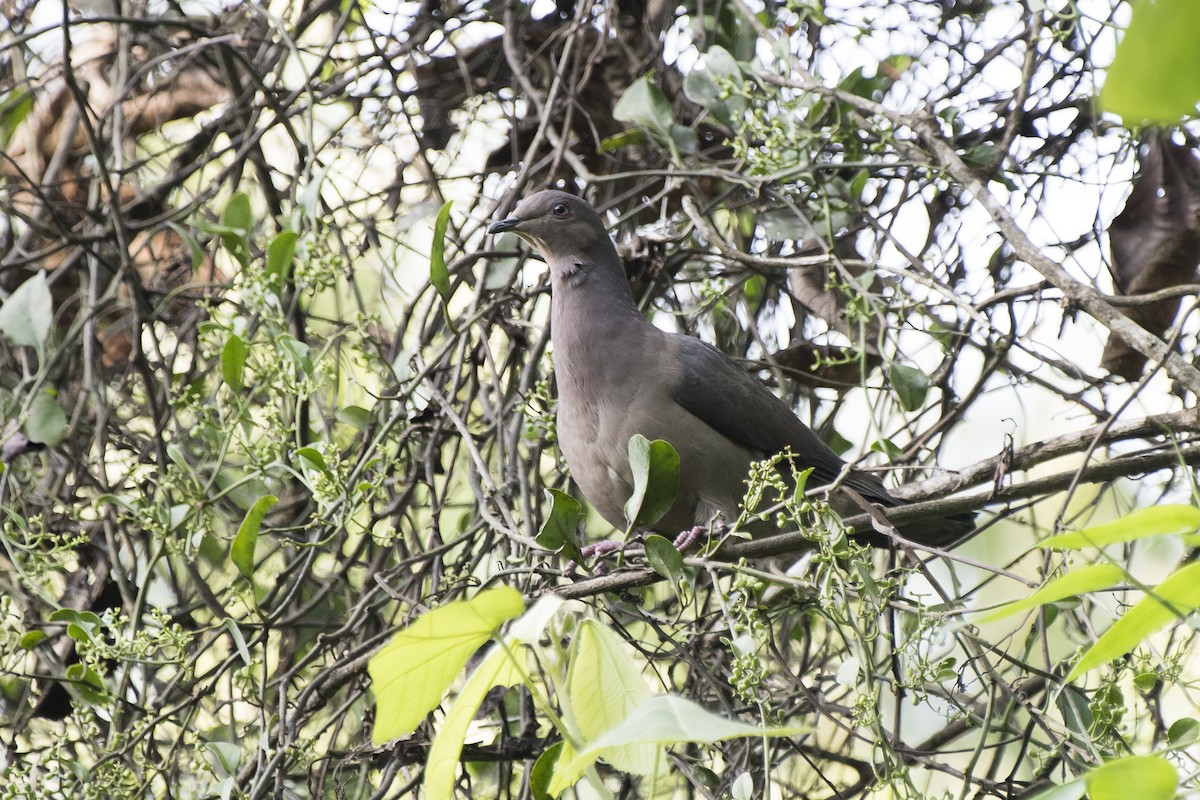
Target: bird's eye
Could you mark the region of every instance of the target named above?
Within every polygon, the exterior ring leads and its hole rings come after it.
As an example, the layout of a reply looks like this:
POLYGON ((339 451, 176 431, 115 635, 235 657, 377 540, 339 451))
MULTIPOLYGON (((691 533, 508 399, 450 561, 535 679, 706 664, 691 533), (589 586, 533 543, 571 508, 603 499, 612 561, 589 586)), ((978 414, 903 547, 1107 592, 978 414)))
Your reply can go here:
POLYGON ((570 217, 570 210, 566 203, 557 203, 552 207, 551 212, 553 216, 560 219, 564 219, 570 217))

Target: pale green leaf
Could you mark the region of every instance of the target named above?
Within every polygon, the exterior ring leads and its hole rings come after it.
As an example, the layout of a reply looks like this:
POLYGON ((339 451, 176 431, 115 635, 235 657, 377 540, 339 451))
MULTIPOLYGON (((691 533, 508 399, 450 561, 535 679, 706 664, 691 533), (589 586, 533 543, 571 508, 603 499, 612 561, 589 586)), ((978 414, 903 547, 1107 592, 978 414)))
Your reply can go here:
POLYGON ((1200 527, 1200 509, 1189 505, 1174 504, 1170 505, 1153 506, 1134 512, 1114 521, 1075 532, 1061 534, 1040 542, 1039 547, 1057 550, 1071 550, 1092 547, 1102 547, 1112 544, 1126 542, 1157 535, 1188 533, 1200 527))
MULTIPOLYGON (((569 666, 567 691, 580 735, 585 742, 595 740, 624 721, 634 709, 649 698, 652 693, 635 661, 635 651, 611 629, 596 620, 585 620, 580 625, 574 640, 574 653, 569 666)), ((657 747, 630 745, 614 748, 605 754, 605 760, 622 771, 644 776, 653 774, 657 747)))
POLYGON ((0 306, 0 333, 16 346, 40 347, 47 339, 53 318, 52 297, 44 271, 39 270, 21 284, 0 306))
POLYGON ((1168 623, 1182 619, 1200 606, 1200 563, 1192 563, 1176 571, 1156 587, 1148 591, 1147 595, 1113 624, 1085 653, 1066 678, 1067 683, 1103 664, 1125 655, 1168 623))
MULTIPOLYGON (((461 692, 448 710, 445 718, 431 745, 425 765, 424 785, 425 795, 430 800, 451 800, 455 797, 454 786, 462 749, 470 727, 480 706, 493 687, 500 686, 509 687, 525 681, 527 675, 505 647, 496 646, 486 655, 466 681, 461 692)), ((380 737, 378 732, 383 710, 380 703, 380 712, 377 716, 375 742, 380 743, 394 737, 380 737)), ((518 601, 521 596, 511 589, 518 601)))
POLYGON ((757 737, 794 736, 808 732, 804 726, 792 726, 765 728, 721 717, 705 709, 687 698, 671 694, 657 694, 650 697, 639 705, 617 726, 590 743, 582 750, 574 755, 565 766, 561 758, 556 772, 563 774, 578 774, 599 758, 606 758, 608 753, 614 749, 634 745, 668 745, 682 743, 712 743, 734 738, 757 737))
POLYGON ((1059 577, 1051 580, 1027 597, 1005 604, 977 622, 985 623, 1067 598, 1108 588, 1122 581, 1125 576, 1125 571, 1115 564, 1103 563, 1072 570, 1059 577))
POLYGON ((1085 781, 1081 779, 1049 788, 1032 796, 1029 800, 1079 800, 1086 794, 1087 788, 1085 781))
POLYGON ((384 648, 369 661, 368 670, 376 700, 376 720, 372 736, 374 743, 380 744, 412 732, 433 708, 440 703, 446 689, 460 672, 467 661, 491 636, 502 623, 519 615, 524 609, 524 602, 519 592, 509 587, 499 587, 481 592, 470 600, 452 602, 424 614, 407 627, 398 631, 384 648))
POLYGON ((31 402, 28 415, 24 423, 24 433, 30 441, 53 447, 60 443, 67 429, 67 418, 64 411, 54 398, 48 392, 40 392, 31 402))

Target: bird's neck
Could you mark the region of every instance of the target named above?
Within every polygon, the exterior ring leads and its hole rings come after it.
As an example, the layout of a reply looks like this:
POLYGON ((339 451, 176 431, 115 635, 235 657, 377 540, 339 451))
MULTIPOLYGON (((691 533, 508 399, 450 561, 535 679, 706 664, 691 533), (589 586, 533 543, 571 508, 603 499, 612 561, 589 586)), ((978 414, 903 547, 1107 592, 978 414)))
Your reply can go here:
POLYGON ((575 391, 592 394, 605 386, 610 369, 624 369, 635 354, 621 351, 643 346, 642 339, 657 331, 642 315, 636 305, 626 275, 615 250, 601 258, 573 257, 570 263, 551 263, 552 283, 551 331, 561 396, 565 383, 572 384, 575 391), (591 365, 586 369, 578 367, 583 364, 591 365))

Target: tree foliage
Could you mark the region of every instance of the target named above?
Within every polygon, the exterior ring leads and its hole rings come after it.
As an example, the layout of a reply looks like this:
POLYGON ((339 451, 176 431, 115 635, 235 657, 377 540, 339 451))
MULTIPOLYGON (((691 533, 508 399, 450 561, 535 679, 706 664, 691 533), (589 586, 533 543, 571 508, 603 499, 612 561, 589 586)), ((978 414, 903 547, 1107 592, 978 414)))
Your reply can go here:
POLYGON ((1129 9, 1121 3, 823 3, 475 2, 453 3, 46 4, 7 1, 0 55, 0 565, 0 797, 434 797, 428 779, 457 797, 539 796, 579 778, 616 796, 1019 797, 1058 784, 1059 797, 1169 796, 1197 764, 1192 569, 1200 375, 1195 364, 1200 171, 1193 125, 1130 131, 1094 106, 1129 9), (526 250, 484 233, 523 194, 549 185, 584 194, 610 221, 638 300, 656 324, 702 337, 754 369, 847 458, 879 471, 911 505, 896 520, 982 510, 980 535, 951 553, 862 548, 820 498, 791 494, 764 467, 750 483, 747 510, 779 520, 781 536, 741 542, 708 530, 682 555, 663 530, 595 565, 577 545, 615 534, 578 505, 555 441, 547 275, 526 250), (395 635, 399 627, 428 644, 456 640, 453 662, 393 663, 372 682, 367 665, 395 635), (470 600, 503 585, 506 605, 472 617, 470 600), (513 591, 531 604, 487 652, 469 653, 517 613, 513 591), (429 679, 416 702, 405 687, 410 674, 429 679), (532 604, 548 591, 578 603, 532 604))

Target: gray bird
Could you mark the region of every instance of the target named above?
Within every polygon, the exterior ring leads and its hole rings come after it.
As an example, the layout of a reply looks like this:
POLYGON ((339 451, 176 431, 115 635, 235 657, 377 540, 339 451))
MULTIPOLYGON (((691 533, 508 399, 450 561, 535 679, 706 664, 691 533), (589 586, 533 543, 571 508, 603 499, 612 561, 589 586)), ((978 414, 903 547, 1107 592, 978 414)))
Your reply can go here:
MULTIPOLYGON (((616 529, 626 527, 625 504, 633 488, 627 445, 634 434, 670 442, 680 456, 680 483, 675 504, 654 528, 669 535, 708 523, 718 512, 727 520, 737 520, 751 462, 791 449, 797 471, 812 467, 808 488, 838 481, 880 507, 899 504, 873 476, 852 470, 767 387, 725 355, 697 338, 662 331, 645 319, 636 305, 621 260, 600 216, 586 202, 570 194, 551 190, 538 192, 520 202, 510 217, 490 225, 488 233, 512 232, 538 250, 550 268, 552 283, 551 328, 558 394, 557 435, 570 472, 590 504, 616 529)), ((900 532, 907 538, 934 546, 950 545, 973 530, 973 515, 908 523, 900 532)), ((873 531, 860 535, 874 545, 886 545, 889 540, 873 531)))

